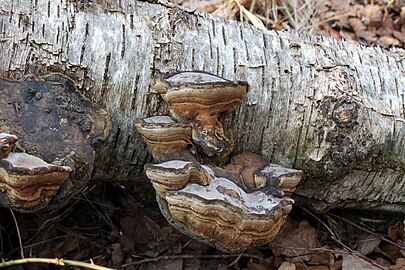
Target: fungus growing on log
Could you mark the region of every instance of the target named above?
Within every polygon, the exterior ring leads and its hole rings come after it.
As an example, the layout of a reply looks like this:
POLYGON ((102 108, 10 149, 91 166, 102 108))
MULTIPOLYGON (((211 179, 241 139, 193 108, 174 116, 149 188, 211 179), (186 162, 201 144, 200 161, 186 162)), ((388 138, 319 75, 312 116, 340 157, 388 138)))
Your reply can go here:
POLYGON ((46 205, 50 199, 54 196, 64 182, 69 178, 69 174, 72 172, 72 168, 65 166, 60 166, 49 164, 37 157, 24 153, 10 153, 7 158, 0 159, 0 191, 0 202, 8 206, 13 209, 23 211, 39 209, 46 205))
POLYGON ((278 197, 291 196, 297 186, 303 175, 303 171, 283 167, 276 164, 270 164, 260 156, 252 153, 242 153, 232 157, 230 164, 223 166, 228 173, 232 172, 234 179, 236 174, 238 176, 238 180, 232 180, 244 189, 250 192, 261 190, 266 193, 278 197))
POLYGON ((164 78, 163 80, 156 83, 155 88, 169 106, 173 117, 180 121, 190 121, 193 125, 193 142, 201 147, 203 152, 208 156, 219 155, 225 155, 224 159, 233 149, 233 142, 231 133, 224 130, 221 122, 224 116, 232 112, 239 106, 247 91, 247 84, 242 82, 233 82, 211 74, 203 72, 182 72, 164 78))
POLYGON ((4 79, 0 79, 0 114, 2 118, 0 125, 0 132, 0 159, 1 169, 0 192, 0 206, 7 207, 25 212, 36 211, 48 205, 48 209, 59 208, 88 183, 94 165, 94 152, 100 141, 106 139, 109 129, 109 119, 107 113, 102 109, 88 100, 78 92, 73 81, 67 77, 59 74, 54 74, 42 77, 28 76, 21 81, 11 81, 4 79), (18 137, 6 133, 16 134, 19 138, 18 151, 13 149, 18 137))
POLYGON ((203 168, 199 163, 195 162, 186 161, 180 160, 172 160, 157 164, 145 164, 145 171, 147 176, 151 181, 156 191, 157 195, 163 198, 166 196, 168 191, 175 191, 184 188, 189 183, 196 183, 201 185, 205 185, 209 184, 211 176, 203 168))
POLYGON ((178 123, 168 116, 155 116, 140 120, 142 119, 135 120, 135 126, 145 141, 153 155, 156 161, 162 161, 170 159, 186 159, 193 158, 189 153, 188 149, 192 144, 191 140, 192 134, 192 126, 189 124, 178 123))
POLYGON ((17 136, 5 133, 0 133, 0 159, 2 158, 6 158, 13 149, 18 139, 17 136))
POLYGON ((302 171, 287 168, 269 163, 254 153, 244 153, 235 155, 228 164, 228 156, 233 150, 232 132, 224 130, 222 121, 225 115, 233 112, 240 104, 247 91, 247 83, 232 82, 204 72, 182 72, 167 77, 156 84, 155 88, 169 105, 172 116, 158 116, 136 121, 137 131, 141 133, 154 157, 157 164, 145 164, 145 172, 155 188, 160 209, 167 220, 177 229, 187 235, 225 251, 239 252, 253 246, 263 245, 272 241, 283 224, 292 207, 293 200, 285 196, 293 193, 303 174, 302 171))

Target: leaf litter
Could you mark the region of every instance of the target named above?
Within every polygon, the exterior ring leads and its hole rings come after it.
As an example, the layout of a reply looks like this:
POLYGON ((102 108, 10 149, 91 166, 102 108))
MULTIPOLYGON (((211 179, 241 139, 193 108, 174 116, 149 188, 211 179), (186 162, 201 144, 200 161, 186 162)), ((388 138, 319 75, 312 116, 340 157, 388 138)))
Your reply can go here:
POLYGON ((252 24, 261 29, 278 30, 294 30, 302 33, 331 36, 339 40, 343 39, 349 42, 370 46, 397 47, 405 48, 405 0, 283 0, 205 0, 201 1, 193 0, 171 0, 175 3, 188 8, 252 24))
MULTIPOLYGON (((52 213, 42 212, 34 214, 15 214, 23 247, 21 251, 16 225, 8 209, 0 209, 0 256, 4 261, 18 258, 21 252, 27 257, 61 258, 87 262, 92 261, 96 264, 114 269, 248 269, 253 270, 276 269, 314 270, 357 269, 405 269, 404 222, 400 217, 375 214, 348 210, 318 214, 313 213, 306 209, 296 207, 280 233, 270 245, 251 249, 239 254, 227 254, 189 238, 173 229, 162 217, 152 198, 135 198, 130 190, 108 185, 99 185, 75 198, 72 203, 64 208, 52 213)), ((55 266, 42 264, 30 264, 23 267, 15 266, 7 269, 59 269, 55 266)), ((79 269, 72 267, 67 267, 63 269, 79 269)))

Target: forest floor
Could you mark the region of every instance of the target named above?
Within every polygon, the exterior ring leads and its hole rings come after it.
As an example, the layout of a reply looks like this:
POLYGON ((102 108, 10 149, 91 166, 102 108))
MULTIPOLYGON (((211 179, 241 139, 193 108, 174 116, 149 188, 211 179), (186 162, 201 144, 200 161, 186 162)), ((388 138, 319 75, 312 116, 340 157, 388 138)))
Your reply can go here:
MULTIPOLYGON (((115 269, 248 269, 252 270, 279 269, 283 270, 370 269, 405 269, 404 217, 349 210, 339 210, 318 214, 296 205, 278 238, 270 245, 252 249, 239 254, 227 254, 191 239, 174 230, 162 217, 153 198, 143 198, 126 188, 108 185, 94 185, 74 198, 69 205, 53 213, 42 212, 33 214, 12 213, 9 209, 0 208, 0 258, 7 261, 23 257, 61 258, 85 262, 89 262, 115 269)), ((315 0, 287 0, 283 1, 247 0, 172 0, 186 7, 252 23, 258 27, 277 30, 293 30, 310 34, 327 35, 368 46, 405 47, 405 0, 350 1, 346 0, 327 1, 315 0)), ((27 264, 12 266, 6 269, 61 269, 51 264, 27 264)), ((77 267, 67 267, 63 269, 80 269, 77 267)))

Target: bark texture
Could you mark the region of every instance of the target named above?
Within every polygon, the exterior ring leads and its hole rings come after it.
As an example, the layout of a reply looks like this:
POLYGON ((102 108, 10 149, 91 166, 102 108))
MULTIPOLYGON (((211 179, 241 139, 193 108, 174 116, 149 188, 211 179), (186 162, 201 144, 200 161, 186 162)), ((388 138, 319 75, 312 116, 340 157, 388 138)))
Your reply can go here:
POLYGON ((263 32, 253 27, 192 11, 187 11, 160 1, 149 2, 128 0, 95 2, 59 0, 36 0, 32 1, 0 0, 0 76, 10 79, 19 79, 28 74, 43 75, 55 72, 63 73, 74 80, 82 93, 110 113, 112 121, 112 130, 109 140, 98 150, 93 179, 144 181, 142 165, 152 160, 134 126, 134 119, 166 113, 168 109, 151 87, 157 79, 169 73, 190 70, 204 70, 231 80, 248 81, 249 91, 241 107, 226 123, 234 129, 236 152, 249 151, 257 153, 275 163, 304 170, 306 176, 296 192, 300 203, 313 203, 318 210, 336 207, 349 207, 404 212, 405 208, 405 72, 404 51, 399 49, 384 51, 379 48, 368 48, 337 41, 331 38, 307 36, 284 32, 263 32))

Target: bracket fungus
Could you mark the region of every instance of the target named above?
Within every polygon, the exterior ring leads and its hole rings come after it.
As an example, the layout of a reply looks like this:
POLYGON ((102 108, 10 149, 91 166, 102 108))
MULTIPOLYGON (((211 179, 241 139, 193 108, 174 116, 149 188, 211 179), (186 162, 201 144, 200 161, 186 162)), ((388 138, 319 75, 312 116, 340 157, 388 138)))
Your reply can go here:
POLYGON ((262 157, 252 153, 244 153, 233 156, 228 163, 228 156, 234 150, 231 130, 224 130, 222 122, 224 117, 237 109, 247 91, 247 84, 242 82, 232 82, 211 74, 196 71, 178 73, 167 77, 154 86, 170 108, 171 116, 155 116, 141 120, 137 119, 135 123, 137 129, 144 139, 158 164, 145 164, 146 175, 152 182, 162 214, 178 230, 196 239, 228 252, 239 252, 253 246, 263 245, 272 241, 283 224, 292 207, 293 200, 286 196, 293 193, 303 174, 302 171, 287 168, 266 162, 262 157))
POLYGON ((233 142, 231 133, 223 129, 222 120, 227 114, 231 113, 239 106, 247 91, 247 84, 243 82, 233 82, 211 74, 203 72, 182 72, 167 77, 156 83, 155 89, 169 106, 173 117, 181 122, 190 122, 193 126, 192 138, 194 143, 202 148, 203 152, 210 157, 214 155, 226 156, 233 150, 233 142))
POLYGON ((49 164, 37 157, 24 153, 10 153, 8 157, 0 159, 0 203, 16 210, 25 211, 28 209, 31 211, 39 209, 46 205, 49 201, 57 192, 62 184, 69 178, 69 174, 72 172, 72 168, 67 166, 60 166, 49 164))
POLYGON ((0 159, 5 158, 6 158, 13 149, 18 139, 17 136, 5 133, 0 133, 0 159))
POLYGON ((4 79, 0 79, 0 114, 2 118, 0 126, 0 206, 11 208, 24 212, 30 212, 39 210, 47 206, 48 209, 59 208, 86 185, 90 178, 94 162, 94 153, 98 143, 107 137, 109 128, 109 119, 106 112, 80 94, 76 88, 73 81, 64 75, 52 74, 44 77, 28 76, 21 81, 11 81, 4 79), (18 147, 14 147, 19 136, 18 147))
POLYGON ((168 116, 156 116, 143 119, 138 119, 134 122, 136 127, 140 132, 153 155, 156 161, 161 161, 175 158, 179 159, 184 158, 192 158, 192 155, 189 154, 188 147, 192 145, 191 139, 192 135, 192 126, 189 124, 178 123, 168 116))

